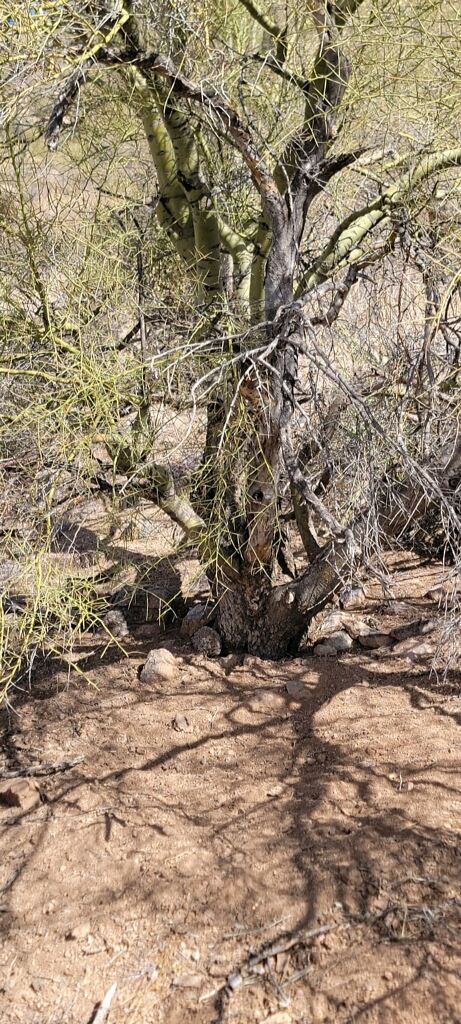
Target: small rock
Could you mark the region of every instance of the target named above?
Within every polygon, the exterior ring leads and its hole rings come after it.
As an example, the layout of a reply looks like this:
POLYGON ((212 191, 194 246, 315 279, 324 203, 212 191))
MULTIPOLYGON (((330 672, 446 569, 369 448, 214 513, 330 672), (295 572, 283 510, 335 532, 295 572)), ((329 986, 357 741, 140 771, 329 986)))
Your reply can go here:
POLYGON ((432 632, 436 629, 438 624, 436 620, 431 619, 425 621, 421 626, 420 632, 422 635, 426 635, 432 632))
POLYGON ((284 791, 284 787, 280 784, 276 784, 269 789, 267 791, 267 795, 273 797, 277 796, 282 795, 284 791))
POLYGON ((195 989, 201 987, 203 980, 202 976, 198 974, 186 974, 177 975, 173 981, 173 986, 180 988, 188 988, 195 989))
POLYGON ((342 608, 346 610, 353 610, 362 608, 366 603, 366 597, 362 587, 346 588, 340 595, 340 603, 342 608))
POLYGON ((191 726, 189 721, 185 715, 178 713, 173 720, 172 724, 174 729, 179 732, 191 732, 191 726))
POLYGON ((82 922, 66 932, 66 940, 83 940, 87 938, 90 934, 91 930, 91 925, 87 922, 82 922))
POLYGON ((118 609, 112 609, 106 613, 103 620, 106 627, 114 637, 121 638, 129 636, 130 631, 124 615, 122 611, 118 609))
POLYGON ((193 646, 196 651, 209 657, 218 657, 221 652, 221 639, 219 633, 210 627, 204 626, 197 630, 192 637, 192 642, 193 646))
POLYGON ((314 651, 314 655, 321 657, 335 657, 338 653, 336 648, 329 643, 325 642, 315 644, 314 651))
POLYGON ((382 976, 384 980, 388 981, 392 981, 393 979, 393 972, 389 970, 385 970, 387 971, 384 971, 382 976))
POLYGON ((0 803, 26 811, 32 809, 40 803, 40 792, 39 787, 35 779, 29 778, 20 778, 7 781, 0 784, 0 803))
POLYGON ((393 641, 391 636, 387 633, 372 632, 359 636, 358 639, 360 645, 368 649, 374 649, 391 646, 393 641))
POLYGON ((191 638, 198 630, 208 624, 213 614, 213 610, 211 606, 204 604, 197 604, 190 608, 181 623, 180 632, 182 636, 191 638))
POLYGON ((327 643, 328 645, 334 647, 336 651, 341 652, 350 650, 353 645, 353 641, 347 632, 343 631, 339 631, 329 635, 327 643))
POLYGON ((412 791, 414 788, 414 783, 410 781, 406 783, 403 788, 407 791, 412 791))
POLYGON ((163 648, 159 648, 149 651, 146 661, 140 674, 140 681, 146 684, 152 684, 166 682, 173 682, 177 681, 179 673, 178 661, 171 652, 163 648))
POLYGON ((290 1014, 286 1011, 279 1011, 268 1016, 269 1017, 264 1018, 262 1024, 292 1024, 292 1018, 290 1014))

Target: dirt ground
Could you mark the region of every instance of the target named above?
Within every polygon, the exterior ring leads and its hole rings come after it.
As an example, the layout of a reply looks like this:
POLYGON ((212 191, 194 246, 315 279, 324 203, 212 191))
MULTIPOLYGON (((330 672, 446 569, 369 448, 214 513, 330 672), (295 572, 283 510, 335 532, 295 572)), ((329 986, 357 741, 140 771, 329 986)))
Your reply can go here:
MULTIPOLYGON (((49 666, 16 701, 14 713, 4 715, 3 764, 10 767, 83 757, 73 769, 40 778, 41 803, 30 811, 1 807, 0 928, 0 1003, 2 1024, 88 1024, 106 991, 116 982, 107 1024, 161 1024, 270 1021, 274 1024, 359 1021, 363 1024, 461 1023, 461 813, 460 678, 452 671, 447 679, 430 676, 430 657, 410 661, 387 652, 356 650, 333 659, 306 656, 283 664, 250 658, 201 659, 177 632, 141 628, 125 642, 126 657, 116 650, 95 653, 79 664, 92 684, 74 670, 49 666), (151 646, 167 646, 180 660, 179 683, 153 688, 140 683, 139 671, 151 646)), ((399 567, 395 595, 412 613, 430 612, 430 600, 422 597, 438 574, 411 561, 399 567)))

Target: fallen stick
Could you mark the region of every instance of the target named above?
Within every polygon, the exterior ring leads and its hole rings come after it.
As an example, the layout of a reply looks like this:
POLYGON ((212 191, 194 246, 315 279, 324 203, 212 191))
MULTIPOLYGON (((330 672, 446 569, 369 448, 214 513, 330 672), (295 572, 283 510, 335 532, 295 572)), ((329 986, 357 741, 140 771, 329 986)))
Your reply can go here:
POLYGON ((109 1012, 111 1004, 117 989, 117 983, 114 983, 106 992, 95 1014, 91 1017, 90 1024, 104 1024, 109 1012))
POLYGON ((55 763, 35 764, 26 767, 15 769, 0 769, 0 778, 7 779, 18 777, 30 777, 45 776, 66 771, 83 762, 85 758, 82 755, 73 759, 55 763))

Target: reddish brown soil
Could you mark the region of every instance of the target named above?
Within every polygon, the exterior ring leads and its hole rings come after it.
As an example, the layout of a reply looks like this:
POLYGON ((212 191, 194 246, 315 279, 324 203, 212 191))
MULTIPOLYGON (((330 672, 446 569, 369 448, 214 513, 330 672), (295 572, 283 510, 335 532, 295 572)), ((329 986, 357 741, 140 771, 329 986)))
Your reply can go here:
MULTIPOLYGON (((42 673, 16 707, 5 736, 4 759, 8 764, 57 761, 83 755, 84 762, 70 771, 40 780, 43 803, 30 812, 1 808, 1 1020, 6 1024, 87 1024, 109 985, 118 982, 107 1024, 163 1024, 263 1021, 275 1013, 274 1024, 359 1021, 368 1024, 461 1023, 461 776, 459 679, 452 674, 443 682, 429 675, 429 664, 356 651, 332 661, 309 657, 285 663, 229 659, 199 660, 173 632, 153 641, 171 648, 182 659, 180 682, 161 691, 141 685, 137 673, 153 640, 139 634, 127 643, 127 658, 113 651, 83 664, 94 688, 74 672, 42 673), (250 972, 248 955, 277 940, 285 946, 292 937, 300 941, 250 972), (243 983, 231 996, 225 986, 227 975, 240 972, 243 983), (190 731, 176 731, 172 723, 178 712, 188 717, 190 731), (306 932, 332 925, 331 929, 310 937, 306 932)), ((398 592, 421 610, 420 596, 433 580, 429 571, 418 579, 414 566, 401 572, 398 592)))

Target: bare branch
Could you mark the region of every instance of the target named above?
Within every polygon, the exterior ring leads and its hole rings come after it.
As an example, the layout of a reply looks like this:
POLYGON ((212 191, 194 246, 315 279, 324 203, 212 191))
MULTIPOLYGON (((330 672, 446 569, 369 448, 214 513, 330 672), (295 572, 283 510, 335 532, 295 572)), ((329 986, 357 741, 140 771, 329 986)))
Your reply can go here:
POLYGON ((391 217, 393 213, 416 186, 437 172, 461 165, 461 148, 422 155, 417 163, 370 204, 366 207, 354 212, 338 226, 327 245, 301 283, 297 293, 307 293, 342 267, 358 261, 364 254, 362 244, 366 238, 376 227, 391 224, 391 217))
POLYGON ((149 71, 162 78, 167 82, 173 95, 187 99, 205 108, 231 140, 240 152, 251 174, 254 183, 263 200, 272 227, 276 230, 282 230, 286 222, 286 209, 274 179, 254 142, 250 131, 233 108, 215 89, 195 83, 180 72, 169 57, 161 54, 151 53, 145 54, 132 48, 117 51, 107 49, 99 51, 99 60, 112 64, 116 67, 133 65, 144 71, 149 71))

